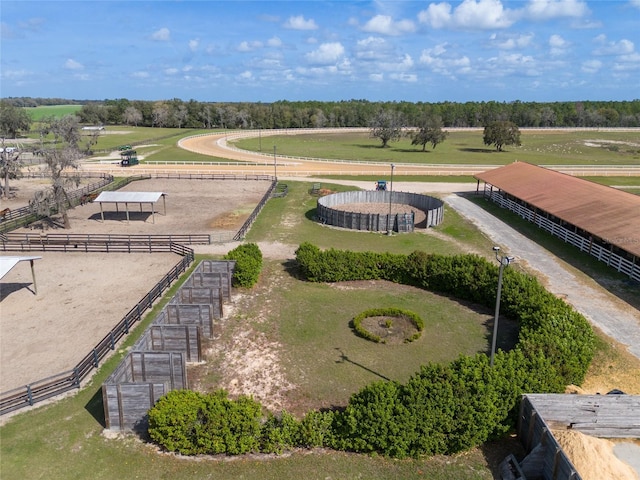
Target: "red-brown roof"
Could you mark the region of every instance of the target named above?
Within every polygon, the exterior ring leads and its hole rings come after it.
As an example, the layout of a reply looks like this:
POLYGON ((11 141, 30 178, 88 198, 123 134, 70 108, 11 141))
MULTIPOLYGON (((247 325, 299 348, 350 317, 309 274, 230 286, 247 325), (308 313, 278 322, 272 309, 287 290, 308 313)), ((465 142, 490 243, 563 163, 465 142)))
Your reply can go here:
POLYGON ((614 245, 640 258, 640 197, 632 194, 524 162, 516 162, 509 165, 475 175, 475 178, 492 185, 509 194, 605 240, 614 245))

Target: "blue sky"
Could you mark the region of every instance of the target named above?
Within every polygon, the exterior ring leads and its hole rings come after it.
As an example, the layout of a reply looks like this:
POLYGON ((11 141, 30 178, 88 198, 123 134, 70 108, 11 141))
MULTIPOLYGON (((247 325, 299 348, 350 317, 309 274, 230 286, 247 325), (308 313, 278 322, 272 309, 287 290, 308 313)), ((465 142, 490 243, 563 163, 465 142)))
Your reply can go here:
POLYGON ((398 1, 58 1, 1 1, 0 6, 1 33, 0 96, 59 97, 73 99, 106 99, 157 100, 177 98, 184 100, 261 102, 311 100, 330 101, 365 99, 372 101, 517 101, 634 100, 640 97, 640 0, 530 0, 398 1))

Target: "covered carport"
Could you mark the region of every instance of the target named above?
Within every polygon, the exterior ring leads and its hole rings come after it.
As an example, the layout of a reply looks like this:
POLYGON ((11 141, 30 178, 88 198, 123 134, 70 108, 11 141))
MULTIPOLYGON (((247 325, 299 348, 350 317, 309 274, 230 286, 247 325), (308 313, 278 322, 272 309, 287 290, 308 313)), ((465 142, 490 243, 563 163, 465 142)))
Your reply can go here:
POLYGON ((36 281, 34 265, 34 261, 43 258, 39 256, 0 256, 0 279, 4 278, 18 263, 25 261, 29 261, 30 263, 34 289, 34 294, 38 295, 37 294, 37 285, 36 281))
POLYGON ((124 203, 126 214, 128 224, 130 219, 129 210, 129 204, 139 204, 141 213, 143 210, 143 204, 149 204, 151 208, 152 218, 153 223, 155 223, 155 206, 159 199, 163 198, 163 206, 165 216, 166 214, 166 193, 160 192, 129 192, 105 191, 100 193, 94 201, 100 204, 101 219, 104 223, 104 215, 103 204, 115 204, 116 208, 116 212, 119 212, 119 205, 124 203))

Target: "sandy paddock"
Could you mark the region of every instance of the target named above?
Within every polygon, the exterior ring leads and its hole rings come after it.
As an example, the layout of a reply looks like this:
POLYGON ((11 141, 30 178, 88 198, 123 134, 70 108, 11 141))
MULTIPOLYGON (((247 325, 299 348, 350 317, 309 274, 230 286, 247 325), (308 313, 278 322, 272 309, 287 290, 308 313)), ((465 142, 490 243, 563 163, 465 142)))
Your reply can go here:
MULTIPOLYGON (((181 258, 174 254, 99 254, 28 252, 23 255, 43 256, 34 262, 38 293, 34 295, 29 262, 21 262, 0 281, 0 391, 6 391, 73 368, 181 258)), ((153 224, 149 205, 143 205, 143 213, 139 214, 139 205, 130 206, 130 212, 137 210, 128 223, 123 209, 116 215, 114 205, 104 205, 105 221, 101 221, 99 204, 92 203, 70 210, 71 230, 51 228, 41 233, 158 234, 216 233, 237 231, 268 189, 269 181, 223 181, 154 179, 134 182, 125 187, 126 191, 158 191, 167 193, 167 211, 165 216, 161 200, 153 224)), ((15 183, 25 196, 31 189, 24 179, 15 183)), ((1 252, 5 256, 22 255, 16 252, 1 252)), ((17 231, 35 233, 40 231, 27 228, 17 231)))

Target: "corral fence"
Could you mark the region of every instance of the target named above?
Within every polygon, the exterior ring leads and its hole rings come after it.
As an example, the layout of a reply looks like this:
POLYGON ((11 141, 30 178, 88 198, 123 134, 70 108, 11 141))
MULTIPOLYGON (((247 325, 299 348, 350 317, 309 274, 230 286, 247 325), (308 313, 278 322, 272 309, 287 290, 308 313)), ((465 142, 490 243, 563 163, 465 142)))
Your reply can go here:
MULTIPOLYGON (((163 294, 189 267, 194 260, 194 252, 190 248, 173 243, 168 245, 150 244, 147 247, 154 251, 170 251, 182 256, 181 260, 140 300, 108 334, 71 370, 39 380, 23 387, 0 393, 0 415, 8 413, 43 401, 80 387, 82 381, 98 368, 102 359, 115 350, 117 342, 126 335, 135 324, 142 319, 144 315, 163 294)), ((108 251, 102 246, 103 250, 94 250, 104 252, 108 251)))
POLYGON ((102 385, 102 393, 106 427, 111 430, 128 431, 143 428, 146 424, 147 412, 161 397, 173 389, 188 389, 187 362, 199 362, 202 358, 201 337, 213 339, 215 335, 214 322, 221 317, 223 300, 231 298, 231 284, 235 261, 217 261, 203 260, 196 268, 135 344, 132 350, 102 385))
POLYGON ((149 235, 141 234, 53 234, 31 233, 6 233, 0 235, 0 244, 3 251, 49 251, 72 252, 91 252, 134 253, 173 252, 173 244, 183 245, 206 244, 212 243, 212 237, 208 234, 149 235))
POLYGON ((273 196, 274 191, 275 191, 278 184, 277 180, 274 178, 269 188, 261 200, 241 227, 235 235, 233 239, 237 241, 243 239, 260 212, 269 199, 273 196))
MULTIPOLYGON (((26 226, 31 223, 46 217, 37 213, 31 204, 17 209, 12 209, 4 214, 0 219, 0 233, 8 232, 26 226)), ((96 182, 89 183, 80 188, 68 192, 68 207, 73 207, 80 204, 85 196, 101 191, 107 188, 114 180, 113 176, 106 174, 83 174, 75 176, 79 178, 99 178, 96 182)), ((32 173, 26 176, 30 178, 48 178, 45 173, 38 174, 32 173)), ((47 206, 50 212, 55 212, 57 207, 52 201, 47 206)))
POLYGON ((612 251, 613 246, 611 245, 607 248, 599 245, 591 239, 574 232, 517 202, 510 199, 498 192, 489 192, 485 191, 484 195, 501 207, 511 211, 548 232, 552 235, 576 247, 581 251, 585 252, 618 271, 628 276, 634 280, 640 282, 640 264, 635 258, 633 261, 617 254, 612 251))
POLYGON ((376 232, 381 231, 412 232, 416 226, 428 227, 435 226, 442 222, 444 210, 444 205, 442 200, 425 195, 405 192, 375 191, 347 191, 324 196, 319 198, 317 204, 317 218, 319 222, 326 224, 344 228, 376 232), (415 211, 392 214, 355 212, 342 210, 334 207, 346 204, 377 204, 391 207, 391 204, 403 204, 422 211, 427 215, 424 225, 415 225, 415 211))

